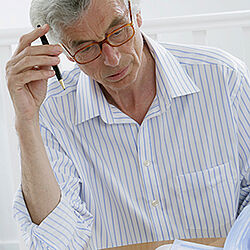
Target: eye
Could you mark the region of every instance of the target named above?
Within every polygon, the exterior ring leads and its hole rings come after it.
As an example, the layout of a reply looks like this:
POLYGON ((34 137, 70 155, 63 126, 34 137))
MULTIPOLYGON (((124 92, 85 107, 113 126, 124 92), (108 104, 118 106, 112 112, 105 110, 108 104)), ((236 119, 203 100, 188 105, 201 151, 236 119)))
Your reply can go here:
POLYGON ((96 45, 92 45, 90 46, 89 46, 85 48, 84 48, 78 52, 82 53, 80 54, 86 54, 89 53, 87 54, 95 52, 98 48, 98 46, 96 45))
POLYGON ((123 29, 121 29, 112 34, 114 36, 119 36, 123 31, 123 29))
POLYGON ((92 49, 93 46, 89 46, 91 47, 88 47, 82 50, 83 53, 88 52, 92 49))

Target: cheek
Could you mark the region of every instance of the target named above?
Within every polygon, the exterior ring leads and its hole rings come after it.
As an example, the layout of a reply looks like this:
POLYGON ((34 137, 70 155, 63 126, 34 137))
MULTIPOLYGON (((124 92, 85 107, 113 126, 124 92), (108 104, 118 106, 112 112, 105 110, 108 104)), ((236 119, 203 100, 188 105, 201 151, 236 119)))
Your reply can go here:
POLYGON ((100 65, 97 63, 93 62, 87 65, 81 65, 79 66, 82 71, 87 75, 95 79, 96 79, 100 78, 98 77, 100 74, 100 65))
MULTIPOLYGON (((140 65, 140 63, 141 63, 143 51, 143 40, 141 35, 139 34, 136 36, 135 37, 134 42, 132 46, 133 50, 134 53, 133 53, 136 58, 136 59, 140 65)), ((138 34, 138 31, 137 32, 138 34)))

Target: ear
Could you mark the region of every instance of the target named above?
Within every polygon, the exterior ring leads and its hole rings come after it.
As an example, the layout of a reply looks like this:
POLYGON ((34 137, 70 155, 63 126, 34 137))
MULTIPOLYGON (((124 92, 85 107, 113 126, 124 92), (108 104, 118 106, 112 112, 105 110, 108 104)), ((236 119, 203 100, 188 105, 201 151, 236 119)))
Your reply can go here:
POLYGON ((140 11, 136 14, 136 18, 138 26, 139 27, 143 26, 142 25, 142 20, 141 11, 140 11))

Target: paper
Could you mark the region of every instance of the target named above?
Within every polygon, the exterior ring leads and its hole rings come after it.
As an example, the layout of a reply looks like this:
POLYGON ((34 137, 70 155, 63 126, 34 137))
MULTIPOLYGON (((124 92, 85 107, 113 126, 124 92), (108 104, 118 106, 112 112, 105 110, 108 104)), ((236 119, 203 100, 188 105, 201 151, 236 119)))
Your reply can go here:
POLYGON ((179 240, 176 239, 173 244, 162 245, 154 250, 191 250, 223 250, 223 248, 216 247, 203 245, 201 244, 190 242, 179 240))
POLYGON ((171 250, 172 244, 166 244, 168 245, 163 245, 155 249, 156 250, 171 250))
POLYGON ((196 243, 190 242, 179 240, 175 240, 171 248, 171 250, 188 250, 192 249, 193 250, 223 250, 223 248, 221 248, 210 246, 200 244, 196 243))

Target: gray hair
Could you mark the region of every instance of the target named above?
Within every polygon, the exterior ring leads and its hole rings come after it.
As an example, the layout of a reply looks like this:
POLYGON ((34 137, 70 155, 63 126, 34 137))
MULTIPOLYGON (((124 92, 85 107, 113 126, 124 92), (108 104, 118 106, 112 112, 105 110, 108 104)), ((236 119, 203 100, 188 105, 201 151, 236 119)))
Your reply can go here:
MULTIPOLYGON (((82 12, 86 10, 89 7, 91 0, 32 0, 30 10, 30 18, 32 26, 36 29, 37 25, 49 24, 50 30, 48 34, 51 41, 56 43, 61 41, 62 33, 62 29, 76 22, 81 16, 82 12)), ((140 10, 140 0, 131 0, 133 9, 132 11, 134 15, 140 10)), ((128 7, 128 0, 124 0, 125 3, 128 7)))

